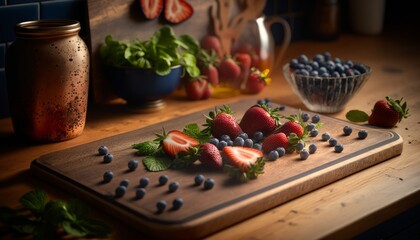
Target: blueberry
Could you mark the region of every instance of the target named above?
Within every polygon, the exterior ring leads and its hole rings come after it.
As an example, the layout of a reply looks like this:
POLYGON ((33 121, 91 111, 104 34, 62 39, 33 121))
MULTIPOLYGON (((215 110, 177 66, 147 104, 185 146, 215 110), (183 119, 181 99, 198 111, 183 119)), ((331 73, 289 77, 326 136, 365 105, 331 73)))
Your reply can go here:
POLYGON ((161 175, 159 178, 159 185, 164 185, 168 182, 169 178, 167 175, 161 175))
POLYGON ((150 181, 148 177, 144 177, 140 179, 139 182, 139 186, 143 188, 147 186, 148 185, 150 181))
POLYGON ((127 179, 123 179, 120 183, 119 185, 122 186, 128 187, 129 183, 129 180, 127 179))
POLYGON ((110 182, 113 178, 114 175, 113 172, 109 171, 106 171, 103 176, 104 183, 105 182, 110 182))
POLYGON ((343 128, 343 132, 345 136, 349 136, 352 132, 352 128, 349 126, 344 126, 343 128))
POLYGON ((366 130, 362 129, 358 132, 358 138, 360 139, 364 139, 368 136, 368 132, 366 130))
POLYGON ((303 54, 298 57, 298 62, 303 64, 307 64, 308 62, 308 57, 305 55, 303 54))
POLYGON ((243 146, 246 147, 247 147, 251 148, 253 145, 253 140, 249 138, 247 139, 246 139, 243 146))
POLYGON ((302 141, 298 141, 298 143, 296 145, 296 149, 298 152, 302 150, 305 146, 305 143, 302 141))
POLYGON ((316 54, 313 59, 313 61, 315 61, 319 63, 321 63, 325 61, 325 59, 324 55, 320 54, 316 54))
POLYGON ((319 74, 317 70, 313 70, 309 72, 311 73, 309 75, 313 77, 315 77, 319 76, 319 74))
POLYGON ((210 178, 209 178, 205 180, 204 183, 204 189, 212 189, 214 186, 214 179, 210 178))
POLYGON ((255 142, 259 142, 263 140, 264 136, 264 134, 260 131, 256 131, 253 136, 253 138, 255 142))
POLYGON ((306 126, 307 131, 311 131, 311 130, 315 129, 315 124, 311 123, 308 123, 306 126))
POLYGON ((179 187, 179 183, 175 181, 176 182, 171 182, 169 185, 168 190, 169 188, 169 192, 173 192, 177 191, 177 190, 179 187))
POLYGON ((260 143, 254 143, 252 147, 253 148, 261 151, 262 149, 262 144, 260 143))
POLYGON ((116 188, 115 192, 115 196, 117 197, 121 197, 125 194, 127 190, 126 186, 120 185, 116 188))
POLYGON ((244 132, 243 132, 239 134, 238 137, 245 139, 244 140, 249 138, 248 134, 244 132))
POLYGON ((313 123, 318 123, 320 120, 320 115, 316 114, 314 115, 313 115, 311 119, 313 123))
POLYGON ((145 196, 146 192, 147 191, 143 188, 137 188, 136 191, 136 199, 141 199, 145 196))
POLYGON ((278 152, 279 157, 280 157, 284 156, 286 152, 285 148, 281 147, 279 147, 275 150, 278 152))
POLYGON ((156 205, 157 209, 159 212, 163 212, 165 210, 167 205, 166 201, 162 200, 158 201, 156 205))
POLYGON ((104 155, 103 160, 104 163, 108 163, 112 162, 113 158, 113 155, 109 153, 108 153, 104 155))
POLYGON ((233 141, 229 139, 227 142, 227 146, 233 146, 234 142, 233 141))
POLYGON ((101 155, 106 155, 107 154, 109 150, 108 147, 104 146, 100 146, 98 149, 98 154, 101 155))
POLYGON ((329 141, 329 145, 331 146, 335 146, 337 143, 337 139, 333 138, 331 138, 327 141, 329 141))
POLYGON ((317 148, 316 144, 313 143, 309 145, 308 149, 310 154, 312 154, 316 152, 317 148))
POLYGON ((330 135, 327 131, 326 133, 323 133, 321 137, 322 139, 322 141, 328 141, 330 139, 330 135))
POLYGON ((313 68, 314 70, 319 68, 319 63, 316 61, 311 61, 310 64, 312 66, 312 70, 313 68))
POLYGON ((284 111, 286 108, 286 106, 284 105, 279 105, 278 108, 279 111, 284 111))
POLYGON ((128 166, 129 170, 134 171, 138 166, 138 161, 133 159, 128 162, 128 166))
POLYGON ((200 175, 196 175, 194 179, 195 185, 201 185, 201 184, 204 180, 205 179, 203 175, 199 174, 200 175))
POLYGON ((307 122, 309 120, 310 116, 308 113, 304 112, 301 113, 301 118, 303 122, 307 122))
POLYGON ((214 137, 212 137, 209 142, 214 145, 217 146, 218 146, 219 142, 219 139, 218 139, 214 137))
POLYGON ((343 145, 339 143, 335 145, 334 148, 335 152, 340 153, 342 152, 344 147, 343 146, 343 145))
POLYGON ((273 150, 269 152, 268 156, 268 160, 273 161, 277 159, 278 157, 279 159, 279 155, 278 151, 274 150, 273 150))
POLYGON ((316 137, 318 134, 318 130, 316 129, 312 129, 310 132, 310 136, 312 137, 316 137))
POLYGON ((178 197, 174 199, 172 203, 173 205, 173 209, 175 210, 180 209, 183 205, 184 202, 182 198, 178 197))
MULTIPOLYGON (((258 99, 257 102, 257 104, 262 105, 267 104, 266 99, 258 99)), ((298 63, 296 59, 296 63, 292 64, 296 67, 295 68, 299 67, 297 65, 298 63)))
POLYGON ((221 134, 220 141, 223 141, 228 142, 226 141, 231 140, 230 136, 226 134, 223 134, 222 136, 221 134))
POLYGON ((219 141, 219 142, 217 146, 218 149, 221 150, 225 147, 228 146, 227 142, 223 140, 219 141))
POLYGON ((245 142, 245 140, 241 137, 236 137, 233 143, 234 146, 243 146, 245 142))
POLYGON ((298 154, 300 154, 300 158, 303 160, 306 160, 309 156, 309 152, 305 149, 304 149, 298 154))

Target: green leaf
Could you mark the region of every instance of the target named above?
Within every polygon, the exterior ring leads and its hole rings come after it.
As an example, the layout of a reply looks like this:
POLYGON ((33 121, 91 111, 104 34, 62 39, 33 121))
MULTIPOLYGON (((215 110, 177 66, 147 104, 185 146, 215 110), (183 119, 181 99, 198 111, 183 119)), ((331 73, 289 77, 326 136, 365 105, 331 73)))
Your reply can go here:
MULTIPOLYGON (((78 222, 77 221, 77 225, 69 225, 73 227, 71 230, 76 231, 78 227, 78 230, 79 234, 83 232, 85 233, 84 237, 85 236, 101 237, 102 238, 111 236, 112 229, 105 223, 99 220, 98 220, 91 218, 82 219, 82 220, 78 222)), ((74 236, 76 234, 70 233, 74 236)), ((68 228, 65 232, 70 229, 68 228)), ((64 228, 64 223, 63 226, 64 228)))
POLYGON ((172 161, 170 158, 163 156, 148 156, 143 159, 143 163, 147 170, 150 171, 154 172, 166 170, 170 168, 172 161))
POLYGON ((350 110, 350 111, 346 113, 346 117, 349 121, 354 122, 364 122, 368 121, 369 115, 366 113, 362 111, 358 110, 350 110))
POLYGON ((37 189, 35 189, 23 195, 20 199, 20 203, 25 207, 32 211, 33 213, 38 214, 42 213, 46 204, 47 200, 48 200, 47 195, 44 191, 37 189))
POLYGON ((10 208, 6 207, 1 207, 0 210, 0 222, 1 222, 9 226, 16 231, 20 233, 27 234, 31 234, 33 233, 36 226, 36 222, 34 222, 23 216, 18 214, 10 208))
POLYGON ((86 218, 89 212, 89 210, 86 204, 80 200, 78 199, 72 199, 68 200, 66 205, 67 213, 67 218, 69 218, 73 220, 83 219, 86 218))
POLYGON ((147 156, 154 155, 159 149, 159 142, 157 141, 147 141, 138 143, 132 145, 133 148, 138 150, 137 153, 138 154, 141 156, 147 156))
POLYGON ((50 200, 45 206, 44 212, 42 216, 44 221, 51 224, 55 225, 59 224, 66 219, 67 215, 67 207, 65 202, 60 200, 50 200))
POLYGON ((74 222, 70 221, 64 221, 62 224, 63 230, 68 234, 79 237, 85 237, 87 234, 87 230, 83 228, 74 222))
POLYGON ((209 141, 211 136, 210 135, 207 131, 201 131, 199 125, 195 123, 192 123, 188 124, 184 127, 183 132, 192 137, 196 139, 202 144, 209 141))

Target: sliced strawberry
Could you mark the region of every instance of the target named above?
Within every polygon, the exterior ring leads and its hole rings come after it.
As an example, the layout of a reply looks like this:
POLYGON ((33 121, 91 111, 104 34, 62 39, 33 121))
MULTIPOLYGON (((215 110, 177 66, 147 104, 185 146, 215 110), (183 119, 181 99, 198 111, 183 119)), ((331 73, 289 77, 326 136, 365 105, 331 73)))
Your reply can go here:
POLYGON ((153 19, 159 16, 163 8, 163 0, 139 0, 140 4, 141 7, 144 14, 147 19, 153 19))
POLYGON ((165 153, 167 153, 169 156, 176 157, 179 153, 184 152, 188 152, 189 148, 198 146, 199 142, 195 139, 188 135, 178 130, 172 130, 167 133, 168 134, 158 135, 161 145, 165 153))
POLYGON ((243 172, 247 172, 249 167, 257 162, 258 158, 259 158, 263 157, 263 153, 259 150, 254 148, 243 147, 237 146, 227 146, 223 148, 223 153, 224 153, 227 160, 231 165, 238 168, 243 172))
POLYGON ((193 9, 191 5, 183 0, 166 0, 165 3, 165 9, 164 13, 165 17, 166 20, 172 23, 179 23, 186 20, 187 19, 192 16, 193 12, 193 9))
POLYGON ((204 79, 200 77, 197 78, 191 79, 190 79, 185 82, 185 88, 186 94, 188 99, 192 100, 196 100, 207 99, 211 96, 212 92, 212 89, 209 83, 204 79))

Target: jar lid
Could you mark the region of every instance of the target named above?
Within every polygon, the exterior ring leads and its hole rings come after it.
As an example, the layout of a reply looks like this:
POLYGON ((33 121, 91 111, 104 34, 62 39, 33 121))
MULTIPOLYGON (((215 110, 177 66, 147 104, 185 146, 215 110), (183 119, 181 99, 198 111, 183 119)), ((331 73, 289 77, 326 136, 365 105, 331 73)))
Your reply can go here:
POLYGON ((74 35, 80 31, 80 23, 75 20, 66 20, 56 19, 54 20, 41 20, 29 21, 18 23, 15 27, 15 33, 17 37, 39 37, 41 38, 46 37, 50 37, 68 35, 74 35))

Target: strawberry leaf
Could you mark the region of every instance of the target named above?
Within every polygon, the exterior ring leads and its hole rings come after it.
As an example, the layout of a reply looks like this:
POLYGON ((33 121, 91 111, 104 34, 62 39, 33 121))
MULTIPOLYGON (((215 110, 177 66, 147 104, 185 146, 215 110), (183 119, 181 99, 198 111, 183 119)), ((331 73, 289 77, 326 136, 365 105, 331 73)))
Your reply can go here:
POLYGON ((369 115, 366 113, 362 111, 358 110, 349 110, 351 111, 347 112, 346 117, 349 121, 354 122, 364 122, 368 121, 369 115))
POLYGON ((162 156, 148 156, 143 159, 143 163, 147 170, 149 171, 156 172, 165 170, 169 169, 172 163, 172 159, 168 158, 170 157, 162 156))
POLYGON ((134 144, 131 146, 135 149, 137 149, 137 154, 141 156, 145 156, 154 155, 158 150, 159 152, 159 142, 155 141, 144 141, 146 142, 142 142, 134 144))
POLYGON ((201 131, 198 125, 199 124, 193 123, 189 124, 188 124, 184 127, 183 132, 192 137, 196 139, 202 144, 209 141, 210 139, 210 135, 208 131, 201 131))

